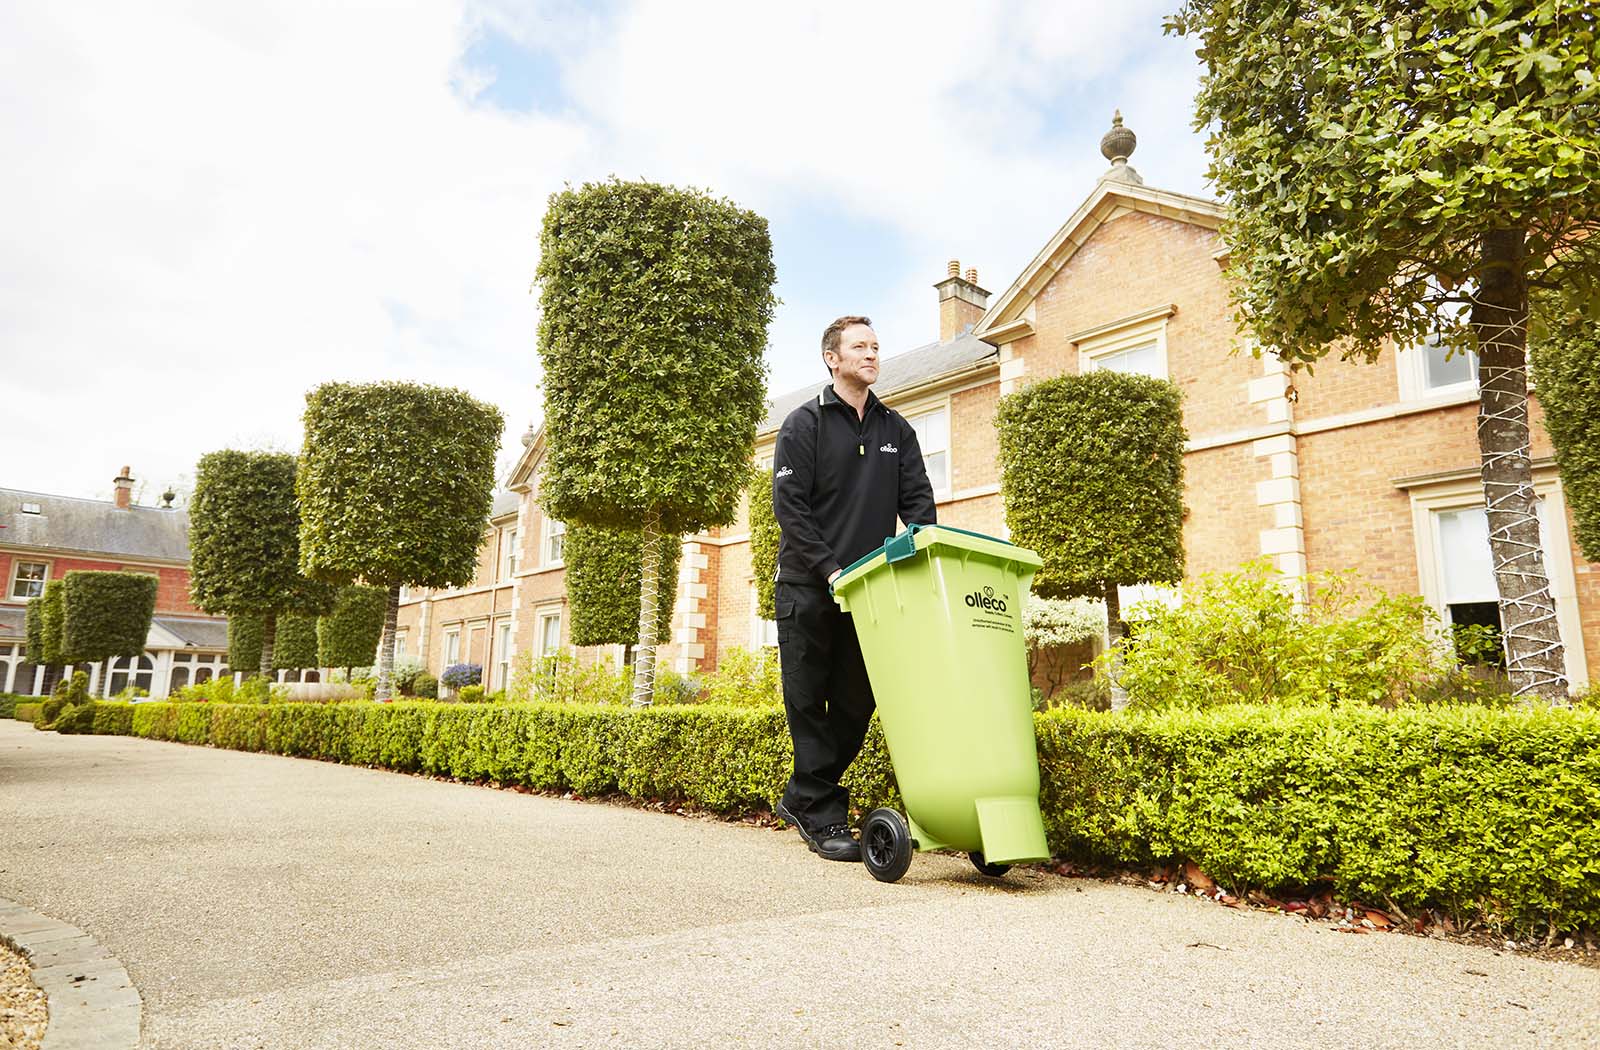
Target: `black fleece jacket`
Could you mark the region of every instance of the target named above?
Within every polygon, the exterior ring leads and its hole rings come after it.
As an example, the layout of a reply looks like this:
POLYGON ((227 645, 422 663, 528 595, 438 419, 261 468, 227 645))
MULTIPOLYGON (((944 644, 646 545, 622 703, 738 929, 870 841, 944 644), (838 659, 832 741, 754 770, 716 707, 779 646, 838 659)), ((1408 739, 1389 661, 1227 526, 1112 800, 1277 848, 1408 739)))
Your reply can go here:
POLYGON ((905 524, 936 524, 935 501, 914 430, 901 415, 886 407, 869 390, 863 418, 838 397, 831 384, 789 414, 781 428, 776 442, 773 482, 773 506, 781 531, 777 580, 822 587, 835 569, 841 569, 873 550, 894 534, 896 516, 905 524))

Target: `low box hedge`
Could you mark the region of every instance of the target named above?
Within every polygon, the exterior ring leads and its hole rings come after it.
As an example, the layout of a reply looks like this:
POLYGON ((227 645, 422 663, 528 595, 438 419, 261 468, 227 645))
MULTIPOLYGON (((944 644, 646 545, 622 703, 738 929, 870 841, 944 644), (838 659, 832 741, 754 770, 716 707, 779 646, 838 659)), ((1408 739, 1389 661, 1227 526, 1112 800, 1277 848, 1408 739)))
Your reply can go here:
MULTIPOLYGON (((1581 711, 1462 708, 1401 710, 1235 707, 1140 714, 1059 709, 1036 716, 1044 814, 1053 850, 1073 858, 1137 864, 1191 859, 1227 887, 1276 890, 1326 881, 1351 898, 1412 908, 1437 907, 1526 930, 1549 925, 1560 930, 1600 927, 1600 713, 1581 711)), ((781 709, 675 705, 645 709, 590 705, 282 704, 98 703, 94 731, 268 752, 540 789, 672 801, 724 812, 766 806, 781 792, 792 753, 781 709)), ((875 721, 847 783, 859 808, 899 804, 883 739, 875 721)))
POLYGON ((25 695, 0 693, 0 718, 10 718, 14 717, 15 708, 18 703, 28 702, 29 698, 25 695))
POLYGON ((35 723, 43 705, 41 700, 40 702, 20 702, 15 705, 12 716, 15 720, 30 723, 35 723))

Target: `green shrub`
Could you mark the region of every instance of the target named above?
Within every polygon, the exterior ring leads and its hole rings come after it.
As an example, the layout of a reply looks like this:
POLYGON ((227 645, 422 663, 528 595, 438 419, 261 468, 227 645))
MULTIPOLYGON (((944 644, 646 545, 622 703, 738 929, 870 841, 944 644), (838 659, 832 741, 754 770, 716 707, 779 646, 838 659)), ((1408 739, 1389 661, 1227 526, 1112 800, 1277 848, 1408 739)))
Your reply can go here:
POLYGON ((560 703, 628 704, 632 687, 631 668, 615 668, 603 661, 583 665, 571 650, 563 649, 553 655, 537 659, 528 653, 519 654, 514 660, 511 684, 507 691, 508 701, 515 703, 537 702, 560 703))
POLYGON ((67 711, 74 707, 87 705, 90 701, 88 687, 89 675, 81 669, 58 681, 50 697, 44 700, 34 721, 36 726, 47 729, 54 728, 59 718, 67 711))
POLYGON ((63 735, 95 733, 95 703, 84 703, 69 706, 55 718, 53 729, 63 735))
MULTIPOLYGON (((1253 887, 1275 892, 1328 881, 1349 898, 1406 908, 1438 907, 1527 930, 1546 925, 1565 931, 1600 924, 1600 712, 1558 710, 1278 708, 1257 705, 1117 714, 1060 709, 1036 716, 1042 807, 1053 850, 1078 859, 1140 864, 1190 859, 1237 894, 1253 887)), ((613 793, 728 812, 764 807, 782 791, 792 760, 782 709, 701 705, 633 709, 621 704, 95 704, 94 730, 306 757, 590 795, 613 793)), ((846 781, 858 810, 898 804, 887 750, 876 720, 846 781)))
MULTIPOLYGON (((420 662, 407 660, 408 661, 396 661, 392 671, 392 675, 396 689, 406 696, 415 695, 416 682, 419 676, 425 673, 425 668, 420 662)), ((364 677, 372 677, 370 668, 365 668, 364 677)))
POLYGON ((153 618, 159 582, 155 576, 137 572, 95 571, 68 571, 65 577, 61 649, 64 660, 72 662, 96 662, 114 657, 133 657, 143 653, 153 618))
MULTIPOLYGON (((232 675, 210 678, 204 682, 182 686, 172 699, 189 702, 210 702, 225 703, 233 701, 236 687, 232 675)), ((235 621, 230 620, 230 630, 235 621)))
POLYGON ((702 677, 699 700, 705 703, 725 705, 782 706, 781 677, 777 650, 764 648, 754 651, 738 647, 732 647, 720 654, 715 671, 702 677))
POLYGON ((412 687, 417 698, 430 700, 437 699, 438 693, 438 682, 436 677, 427 672, 423 671, 415 675, 413 679, 412 687))
POLYGON ((26 697, 15 694, 0 694, 0 718, 13 718, 17 703, 28 702, 26 697))
POLYGON ((39 715, 42 708, 42 703, 36 702, 21 702, 16 705, 13 714, 13 718, 18 721, 32 724, 36 724, 39 715))
POLYGON ((458 694, 459 701, 465 703, 482 703, 485 698, 485 689, 480 685, 475 684, 462 687, 458 694))
POLYGON ((1360 585, 1347 573, 1313 574, 1308 604, 1300 608, 1292 591, 1265 561, 1257 561, 1235 571, 1206 575, 1174 608, 1151 602, 1138 607, 1132 645, 1123 654, 1121 680, 1133 703, 1143 707, 1205 707, 1236 703, 1284 706, 1398 704, 1414 702, 1420 685, 1451 672, 1451 665, 1427 633, 1428 609, 1419 597, 1393 595, 1360 585))

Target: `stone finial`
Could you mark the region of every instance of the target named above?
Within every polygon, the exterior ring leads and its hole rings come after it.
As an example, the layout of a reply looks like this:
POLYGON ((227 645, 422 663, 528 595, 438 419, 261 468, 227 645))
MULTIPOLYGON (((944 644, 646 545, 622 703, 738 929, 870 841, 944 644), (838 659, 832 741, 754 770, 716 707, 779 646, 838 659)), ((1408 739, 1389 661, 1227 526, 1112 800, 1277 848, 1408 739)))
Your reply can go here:
POLYGON ((532 425, 521 435, 521 442, 524 447, 528 447, 532 445, 536 436, 536 431, 532 425))
POLYGON ((1100 178, 1142 184, 1143 180, 1127 162, 1137 144, 1137 137, 1132 130, 1124 126, 1119 108, 1114 113, 1111 129, 1100 139, 1100 153, 1112 163, 1112 168, 1100 178))
POLYGON ((947 265, 947 277, 956 277, 960 276, 960 263, 958 259, 950 259, 947 265))

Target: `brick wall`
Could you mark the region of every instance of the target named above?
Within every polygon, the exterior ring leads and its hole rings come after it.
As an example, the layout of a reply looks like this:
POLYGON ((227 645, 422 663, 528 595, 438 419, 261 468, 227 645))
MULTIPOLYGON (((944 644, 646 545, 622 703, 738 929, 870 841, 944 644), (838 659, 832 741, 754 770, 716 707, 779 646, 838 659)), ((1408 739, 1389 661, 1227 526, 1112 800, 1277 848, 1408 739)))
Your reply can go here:
POLYGON ((997 379, 992 383, 952 395, 950 403, 951 476, 952 490, 957 491, 998 483, 1000 479, 998 439, 995 421, 999 395, 999 383, 997 379))
MULTIPOLYGON (((155 614, 204 617, 208 615, 192 603, 189 592, 189 570, 185 568, 130 564, 123 561, 66 557, 42 553, 0 552, 0 585, 9 588, 15 561, 44 561, 50 563, 49 580, 63 579, 66 573, 72 571, 130 571, 156 574, 159 579, 155 614)), ((10 602, 8 589, 0 600, 10 602)))

